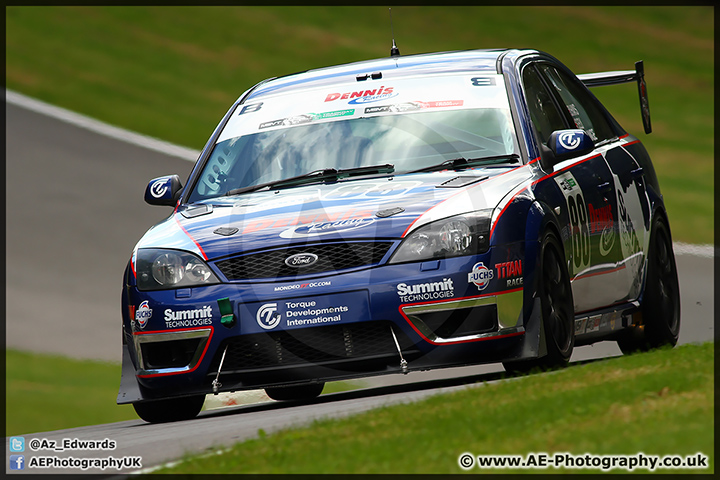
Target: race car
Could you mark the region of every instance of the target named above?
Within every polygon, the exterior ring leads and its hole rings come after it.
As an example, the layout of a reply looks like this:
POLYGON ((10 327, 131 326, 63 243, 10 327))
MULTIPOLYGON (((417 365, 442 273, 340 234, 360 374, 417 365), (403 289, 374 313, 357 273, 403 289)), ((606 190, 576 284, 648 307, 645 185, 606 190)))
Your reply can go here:
POLYGON ((328 381, 494 362, 513 372, 566 366, 574 347, 605 340, 617 341, 624 353, 677 343, 680 325, 680 299, 669 222, 654 167, 642 142, 621 127, 587 87, 637 82, 645 133, 652 130, 642 61, 633 70, 577 75, 552 56, 536 50, 493 49, 389 57, 303 72, 262 81, 241 95, 214 130, 184 185, 177 174, 150 180, 144 196, 148 204, 172 207, 172 214, 148 230, 135 247, 125 271, 122 298, 123 365, 118 404, 132 403, 140 418, 152 423, 192 418, 200 412, 206 395, 259 388, 276 400, 307 400, 319 395, 328 381))

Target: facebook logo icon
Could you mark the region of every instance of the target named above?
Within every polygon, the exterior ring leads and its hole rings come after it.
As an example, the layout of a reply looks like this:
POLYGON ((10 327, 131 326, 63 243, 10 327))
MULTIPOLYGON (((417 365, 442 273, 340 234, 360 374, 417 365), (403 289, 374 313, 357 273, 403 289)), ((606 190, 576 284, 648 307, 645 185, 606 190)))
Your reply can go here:
POLYGON ((13 470, 23 470, 24 468, 24 455, 11 455, 10 458, 10 469, 13 470))

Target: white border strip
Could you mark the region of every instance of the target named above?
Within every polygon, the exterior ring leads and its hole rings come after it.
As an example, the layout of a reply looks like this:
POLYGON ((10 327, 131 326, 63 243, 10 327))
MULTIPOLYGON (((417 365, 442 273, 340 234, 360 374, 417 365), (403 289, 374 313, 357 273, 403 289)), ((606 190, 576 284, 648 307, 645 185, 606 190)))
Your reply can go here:
MULTIPOLYGON (((94 132, 106 136, 171 156, 194 162, 199 158, 200 151, 180 146, 148 136, 122 129, 60 107, 54 106, 10 90, 6 89, 6 102, 24 108, 37 112, 94 132)), ((713 259, 715 247, 707 244, 699 245, 676 242, 672 246, 676 255, 691 255, 713 259)))
POLYGON ((676 255, 691 255, 708 258, 713 258, 715 254, 715 245, 705 244, 699 245, 683 243, 684 242, 673 242, 673 250, 676 255))
POLYGON ((184 160, 195 162, 199 156, 200 151, 172 144, 155 138, 129 131, 107 124, 86 116, 34 99, 13 91, 6 89, 5 96, 6 102, 71 124, 106 136, 184 160))

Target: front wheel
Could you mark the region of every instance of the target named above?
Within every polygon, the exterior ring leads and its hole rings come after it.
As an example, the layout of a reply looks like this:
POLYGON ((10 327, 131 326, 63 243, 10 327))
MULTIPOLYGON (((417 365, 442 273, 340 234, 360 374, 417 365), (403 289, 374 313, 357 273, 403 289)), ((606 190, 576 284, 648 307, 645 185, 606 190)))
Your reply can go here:
POLYGON ((669 228, 662 218, 657 218, 653 223, 648 254, 647 274, 641 309, 643 327, 633 329, 625 333, 623 337, 618 339, 618 345, 624 354, 647 350, 665 345, 675 346, 678 340, 680 327, 680 301, 679 286, 675 261, 669 228))
POLYGON ((535 359, 518 362, 510 362, 502 364, 508 372, 526 372, 536 368, 544 370, 565 367, 568 363, 574 347, 574 310, 573 299, 569 276, 564 259, 563 249, 555 234, 551 231, 547 231, 543 236, 540 253, 540 260, 538 264, 539 280, 537 287, 537 294, 540 300, 542 324, 547 352, 545 356, 535 359))
POLYGON ((197 395, 195 396, 174 398, 135 403, 132 405, 140 418, 149 423, 160 423, 177 421, 190 419, 196 417, 201 410, 205 400, 205 395, 197 395))

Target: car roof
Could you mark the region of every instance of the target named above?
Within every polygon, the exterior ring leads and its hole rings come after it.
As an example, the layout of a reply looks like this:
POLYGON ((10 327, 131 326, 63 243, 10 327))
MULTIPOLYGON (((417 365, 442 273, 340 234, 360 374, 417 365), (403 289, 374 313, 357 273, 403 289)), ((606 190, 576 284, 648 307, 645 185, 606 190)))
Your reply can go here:
MULTIPOLYGON (((245 101, 267 95, 302 90, 315 87, 353 82, 364 83, 357 80, 357 76, 381 72, 383 81, 407 76, 428 75, 443 73, 477 72, 498 73, 497 61, 501 55, 510 51, 521 53, 517 50, 505 49, 482 49, 480 50, 471 50, 396 56, 315 69, 267 80, 256 85, 245 101)), ((522 53, 533 53, 537 50, 523 50, 522 53)))

